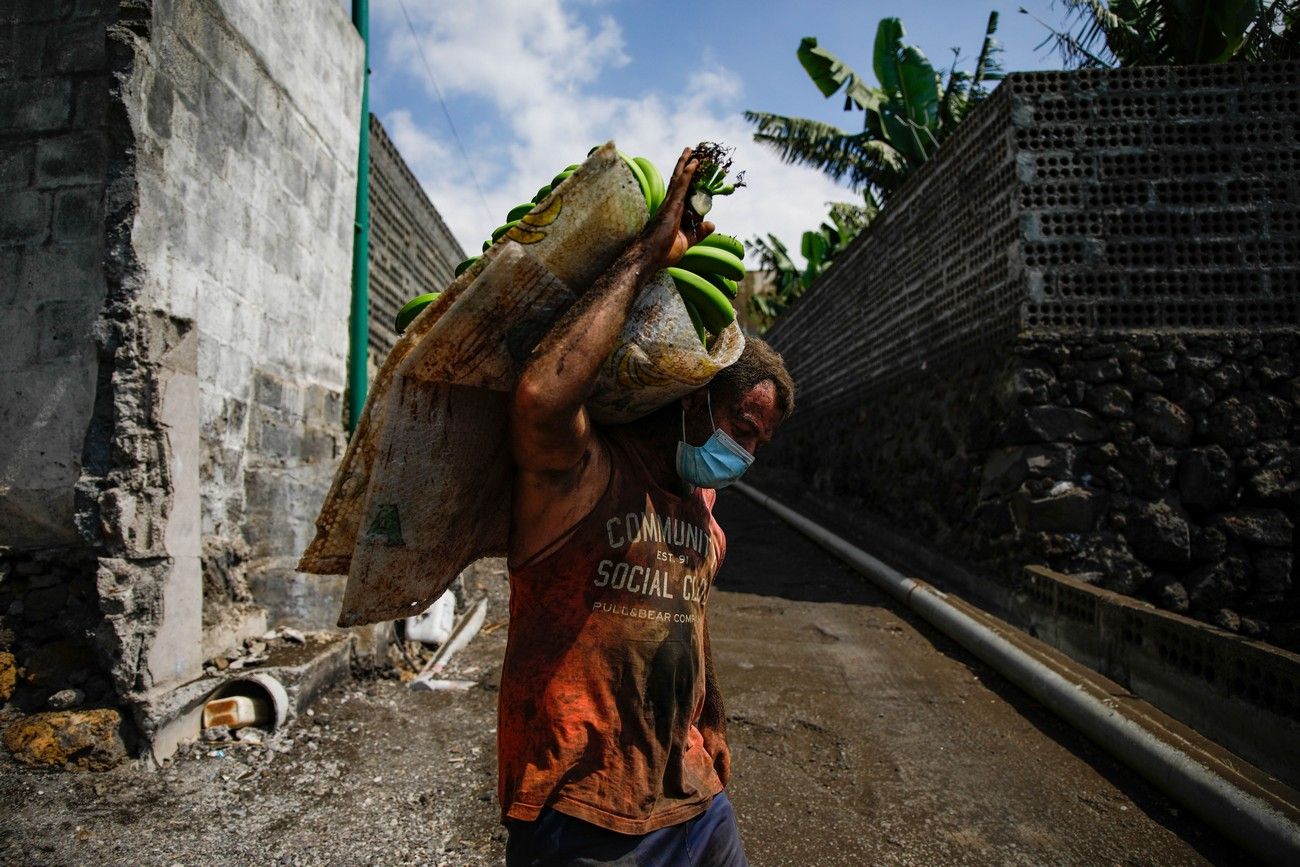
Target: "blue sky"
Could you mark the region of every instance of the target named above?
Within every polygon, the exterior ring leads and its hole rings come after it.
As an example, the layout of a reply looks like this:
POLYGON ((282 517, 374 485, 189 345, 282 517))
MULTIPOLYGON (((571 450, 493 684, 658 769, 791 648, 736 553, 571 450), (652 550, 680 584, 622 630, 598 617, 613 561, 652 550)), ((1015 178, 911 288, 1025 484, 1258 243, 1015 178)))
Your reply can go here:
POLYGON ((1021 4, 1045 20, 1059 25, 1061 14, 1048 0, 986 5, 958 0, 914 0, 910 2, 639 3, 611 0, 404 0, 415 35, 398 0, 371 0, 371 109, 379 116, 464 248, 473 253, 511 207, 526 200, 560 168, 581 159, 591 145, 613 138, 623 150, 650 158, 667 173, 682 147, 707 138, 736 146, 736 165, 747 170, 748 187, 717 203, 711 216, 722 231, 745 238, 772 231, 796 248, 799 234, 823 220, 829 200, 853 200, 855 194, 811 170, 787 165, 753 142, 741 112, 750 109, 814 117, 852 128, 861 116, 842 112, 839 99, 824 100, 799 66, 794 54, 802 36, 811 35, 872 81, 870 49, 878 20, 889 15, 902 18, 909 42, 918 45, 937 67, 951 64, 953 46, 960 46, 967 70, 973 66, 989 11, 997 8, 1006 69, 1059 69, 1057 57, 1036 48, 1046 31, 1017 9, 1021 4), (469 159, 459 149, 424 65, 427 60, 469 159))

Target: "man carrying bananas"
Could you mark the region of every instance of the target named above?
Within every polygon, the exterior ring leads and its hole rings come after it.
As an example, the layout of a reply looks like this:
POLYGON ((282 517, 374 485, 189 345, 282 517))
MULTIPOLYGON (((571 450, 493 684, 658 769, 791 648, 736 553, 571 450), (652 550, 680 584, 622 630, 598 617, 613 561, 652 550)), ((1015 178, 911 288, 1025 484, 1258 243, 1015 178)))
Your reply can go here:
POLYGON ((711 514, 717 489, 736 480, 793 409, 794 386, 778 354, 759 339, 750 339, 740 359, 706 386, 630 425, 595 427, 584 408, 600 364, 611 353, 632 305, 652 275, 679 260, 686 249, 714 230, 711 223, 682 218, 696 162, 687 148, 676 165, 665 201, 646 228, 535 350, 518 381, 511 405, 511 443, 516 464, 509 555, 511 617, 500 691, 498 730, 499 786, 509 865, 746 865, 734 814, 723 790, 731 771, 724 716, 710 658, 705 604, 725 551, 725 536, 711 514))

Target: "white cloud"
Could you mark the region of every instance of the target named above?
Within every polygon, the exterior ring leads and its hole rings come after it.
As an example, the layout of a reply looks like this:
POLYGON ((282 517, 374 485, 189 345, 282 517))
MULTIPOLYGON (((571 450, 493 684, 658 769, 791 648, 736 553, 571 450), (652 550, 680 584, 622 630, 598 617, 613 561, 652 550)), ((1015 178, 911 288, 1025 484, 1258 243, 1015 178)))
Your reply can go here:
POLYGON ((601 88, 602 74, 629 62, 624 36, 613 17, 588 10, 582 15, 560 0, 438 2, 407 3, 424 54, 445 97, 484 99, 500 118, 489 134, 460 127, 473 167, 486 202, 487 214, 458 148, 450 137, 415 43, 399 7, 390 3, 378 8, 390 39, 380 49, 384 62, 400 68, 425 86, 429 99, 423 105, 390 112, 383 119, 402 152, 466 250, 473 254, 512 206, 526 200, 561 167, 580 160, 592 145, 613 138, 624 151, 649 157, 668 176, 682 148, 705 139, 735 146, 735 165, 746 171, 747 186, 731 197, 717 199, 711 217, 722 231, 745 239, 772 232, 797 249, 800 232, 815 227, 826 215, 828 201, 853 199, 855 195, 811 170, 787 165, 752 141, 752 127, 743 119, 744 87, 738 75, 706 54, 680 93, 647 90, 633 97, 612 95, 601 88))
POLYGON ((453 154, 445 145, 422 128, 413 119, 410 110, 400 109, 389 113, 384 121, 385 128, 393 139, 406 162, 417 171, 431 172, 451 159, 453 154))

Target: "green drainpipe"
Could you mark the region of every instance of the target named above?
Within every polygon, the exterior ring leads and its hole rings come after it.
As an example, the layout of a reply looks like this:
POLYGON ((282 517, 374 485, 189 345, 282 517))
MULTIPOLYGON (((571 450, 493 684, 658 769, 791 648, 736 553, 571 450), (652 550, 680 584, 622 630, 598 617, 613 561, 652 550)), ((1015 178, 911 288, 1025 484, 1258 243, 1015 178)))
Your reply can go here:
POLYGON ((369 21, 369 0, 352 0, 352 19, 364 43, 365 67, 362 98, 356 198, 347 384, 349 397, 348 410, 348 430, 351 435, 359 422, 366 401, 368 373, 368 338, 369 324, 368 291, 369 214, 368 199, 369 175, 369 21))

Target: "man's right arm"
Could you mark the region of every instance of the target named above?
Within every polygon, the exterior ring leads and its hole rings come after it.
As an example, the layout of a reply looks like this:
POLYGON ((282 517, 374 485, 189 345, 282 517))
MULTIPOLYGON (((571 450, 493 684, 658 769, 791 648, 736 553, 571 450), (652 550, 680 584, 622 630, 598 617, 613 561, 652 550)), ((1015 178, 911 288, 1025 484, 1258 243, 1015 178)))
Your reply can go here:
POLYGON ((511 445, 517 469, 510 548, 512 562, 519 562, 546 544, 585 513, 583 492, 599 495, 607 469, 592 432, 585 404, 593 388, 599 368, 615 347, 631 307, 650 276, 680 258, 685 249, 709 233, 713 226, 707 222, 692 230, 680 227, 690 181, 697 164, 687 148, 679 159, 663 204, 645 229, 561 319, 533 353, 519 377, 510 407, 511 445), (595 470, 601 477, 601 485, 585 484, 595 470))

